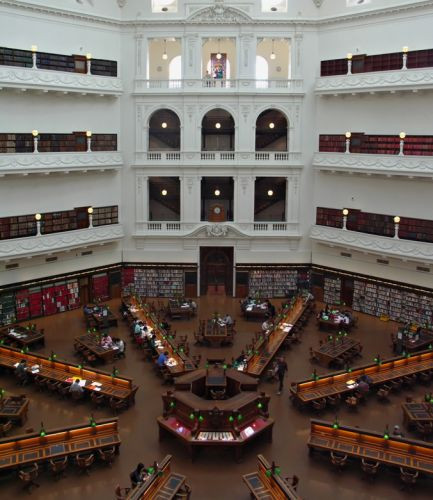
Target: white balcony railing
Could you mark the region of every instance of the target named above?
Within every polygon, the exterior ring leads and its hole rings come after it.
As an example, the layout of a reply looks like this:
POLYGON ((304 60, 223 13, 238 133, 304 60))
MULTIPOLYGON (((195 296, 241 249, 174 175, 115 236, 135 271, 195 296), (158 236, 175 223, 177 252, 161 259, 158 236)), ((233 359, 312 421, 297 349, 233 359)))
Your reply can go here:
POLYGON ((396 238, 380 236, 336 228, 314 225, 311 230, 310 237, 319 243, 331 246, 336 246, 340 247, 378 255, 407 260, 419 261, 429 263, 433 263, 433 244, 429 243, 406 240, 396 238))
POLYGON ((349 75, 342 75, 319 77, 316 82, 315 90, 316 94, 325 95, 334 95, 352 93, 363 93, 368 92, 372 93, 379 92, 413 91, 428 89, 433 89, 433 68, 422 68, 418 69, 413 69, 360 73, 349 75))
POLYGON ((247 236, 251 237, 264 236, 269 236, 298 238, 300 237, 298 224, 285 222, 263 222, 241 223, 232 222, 214 223, 203 221, 194 223, 171 221, 163 221, 159 222, 154 221, 137 223, 135 237, 155 235, 162 236, 197 236, 202 232, 208 236, 212 237, 219 236, 223 237, 228 236, 247 236))
POLYGON ((45 92, 52 91, 66 93, 94 94, 116 96, 121 95, 123 91, 121 79, 117 77, 100 76, 77 73, 18 67, 0 65, 0 88, 16 88, 24 91, 29 90, 41 90, 45 92))
POLYGON ((361 154, 351 153, 347 154, 343 153, 316 152, 314 156, 313 161, 313 166, 318 170, 334 173, 341 172, 355 173, 369 175, 399 176, 416 177, 433 177, 433 156, 393 155, 361 154))
POLYGON ((168 151, 166 152, 150 152, 136 153, 136 161, 134 166, 139 166, 151 164, 161 164, 200 165, 209 164, 246 165, 257 164, 293 166, 299 167, 302 166, 302 154, 297 152, 240 152, 224 151, 220 152, 214 151, 188 152, 176 152, 168 151))
POLYGON ((60 172, 67 173, 77 171, 110 171, 119 169, 123 164, 122 153, 113 151, 111 152, 64 152, 42 153, 0 153, 0 176, 21 174, 26 175, 37 173, 49 173, 60 172))
POLYGON ((181 91, 185 93, 198 93, 233 92, 249 92, 256 91, 272 93, 288 93, 303 94, 303 79, 275 79, 267 80, 245 79, 205 79, 183 79, 169 80, 135 79, 134 93, 139 94, 143 93, 162 92, 164 93, 169 92, 177 93, 181 91))
POLYGON ((37 236, 4 240, 0 240, 0 260, 6 260, 60 252, 77 248, 109 243, 120 240, 124 235, 122 224, 113 224, 77 230, 68 231, 37 236))

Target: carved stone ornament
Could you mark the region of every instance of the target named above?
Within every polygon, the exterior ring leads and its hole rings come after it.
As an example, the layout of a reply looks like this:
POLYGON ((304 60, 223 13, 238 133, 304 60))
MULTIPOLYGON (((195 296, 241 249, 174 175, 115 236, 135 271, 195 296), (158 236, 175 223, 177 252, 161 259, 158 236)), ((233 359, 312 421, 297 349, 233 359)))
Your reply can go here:
POLYGON ((117 3, 120 8, 123 8, 126 4, 127 0, 117 0, 117 3))
POLYGON ((214 224, 206 226, 206 232, 207 236, 212 237, 223 237, 227 235, 228 231, 228 227, 223 225, 217 224, 214 224))
POLYGON ((320 8, 324 0, 313 0, 313 1, 317 8, 320 8))
POLYGON ((216 0, 215 5, 201 9, 193 14, 188 20, 189 22, 196 23, 211 23, 236 24, 251 23, 252 19, 246 14, 235 8, 229 7, 224 5, 222 0, 216 0))

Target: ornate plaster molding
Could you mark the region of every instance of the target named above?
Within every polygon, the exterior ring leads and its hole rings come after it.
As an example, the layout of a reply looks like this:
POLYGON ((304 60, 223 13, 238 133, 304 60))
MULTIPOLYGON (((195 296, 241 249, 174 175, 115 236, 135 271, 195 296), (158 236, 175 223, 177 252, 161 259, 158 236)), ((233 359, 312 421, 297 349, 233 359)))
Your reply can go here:
POLYGON ((206 227, 206 232, 207 236, 216 237, 223 237, 227 236, 228 231, 228 227, 226 225, 218 224, 211 224, 207 226, 206 227))
POLYGON ((412 177, 433 177, 433 157, 417 156, 381 155, 371 154, 319 153, 314 154, 313 161, 313 165, 316 169, 325 171, 354 173, 372 175, 370 174, 389 176, 394 175, 412 177))
POLYGON ((109 77, 48 70, 16 67, 8 66, 0 66, 0 88, 18 88, 20 89, 67 92, 92 93, 117 96, 123 93, 122 83, 120 79, 116 77, 109 77))
POLYGON ((323 226, 314 225, 311 230, 310 238, 318 242, 330 246, 338 246, 344 248, 395 258, 402 260, 411 260, 429 263, 433 263, 433 244, 373 235, 364 233, 323 226))
POLYGON ((26 174, 39 173, 97 170, 107 170, 118 169, 124 164, 121 152, 95 152, 69 153, 30 153, 0 154, 0 175, 26 174))
POLYGON ((413 91, 427 89, 433 89, 433 68, 423 68, 421 69, 386 71, 381 71, 369 73, 362 73, 351 75, 344 75, 320 77, 316 80, 315 92, 322 95, 331 94, 333 95, 351 93, 376 92, 394 92, 400 90, 413 91))
POLYGON ((7 240, 0 241, 0 259, 7 260, 25 257, 30 257, 42 254, 60 252, 80 247, 113 242, 122 239, 124 235, 122 224, 115 224, 58 233, 7 240))
POLYGON ((187 23, 196 24, 248 24, 253 22, 252 18, 240 10, 232 7, 226 6, 220 1, 216 0, 215 5, 201 9, 191 15, 186 21, 187 23))
POLYGON ((324 0, 313 0, 313 1, 317 8, 320 8, 324 0))

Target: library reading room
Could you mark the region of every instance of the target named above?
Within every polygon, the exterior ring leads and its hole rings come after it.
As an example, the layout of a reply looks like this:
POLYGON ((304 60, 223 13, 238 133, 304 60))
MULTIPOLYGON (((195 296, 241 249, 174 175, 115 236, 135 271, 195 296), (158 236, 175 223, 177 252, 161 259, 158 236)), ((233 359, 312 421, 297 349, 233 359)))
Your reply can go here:
POLYGON ((433 0, 0 0, 0 498, 48 500, 432 500, 433 486, 433 0))

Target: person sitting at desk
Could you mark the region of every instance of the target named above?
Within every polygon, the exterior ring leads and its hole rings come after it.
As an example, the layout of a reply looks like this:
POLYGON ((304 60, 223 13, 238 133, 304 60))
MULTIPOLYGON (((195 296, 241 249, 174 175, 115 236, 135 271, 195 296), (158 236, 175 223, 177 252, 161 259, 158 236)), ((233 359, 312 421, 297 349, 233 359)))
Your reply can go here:
MULTIPOLYGON (((139 320, 135 323, 134 330, 134 335, 141 335, 142 331, 144 328, 143 322, 139 320)), ((147 325, 146 328, 147 330, 147 325)))
POLYGON ((27 371, 28 369, 26 360, 22 359, 19 363, 15 369, 15 374, 20 381, 21 381, 23 385, 27 383, 29 380, 29 376, 27 371))
POLYGON ((125 344, 123 340, 119 338, 113 338, 113 342, 115 347, 117 347, 119 356, 120 355, 123 355, 125 351, 125 344))
POLYGON ((75 379, 73 383, 71 385, 69 389, 69 392, 74 393, 83 393, 84 389, 83 388, 79 383, 80 381, 79 379, 75 379))
POLYGON ((266 302, 267 306, 270 316, 270 317, 274 317, 276 313, 276 311, 275 306, 271 303, 269 299, 267 299, 266 302))
POLYGON ((113 343, 113 341, 111 337, 107 334, 104 334, 102 337, 101 342, 101 346, 104 347, 108 348, 112 347, 113 343))
POLYGON ((230 316, 227 312, 222 321, 228 326, 232 326, 234 322, 231 316, 230 316))
POLYGON ((324 313, 326 316, 330 316, 329 315, 331 312, 329 308, 328 304, 325 305, 324 313))
POLYGON ((93 308, 86 304, 83 308, 83 312, 86 316, 92 314, 93 312, 93 308))
POLYGON ((139 484, 143 482, 148 477, 145 467, 143 463, 139 463, 134 471, 130 473, 131 487, 134 488, 139 484))
POLYGON ((262 324, 262 330, 265 332, 271 329, 272 327, 272 322, 270 322, 267 318, 262 324))
POLYGON ((399 425, 395 425, 393 431, 392 435, 396 437, 404 437, 403 433, 402 433, 400 428, 399 425))
POLYGON ((191 299, 189 299, 189 304, 191 308, 192 309, 194 314, 195 314, 197 309, 197 305, 196 302, 191 299))
POLYGON ((157 365, 160 367, 162 367, 166 365, 168 359, 168 355, 169 355, 168 351, 163 351, 159 356, 157 360, 157 365))

